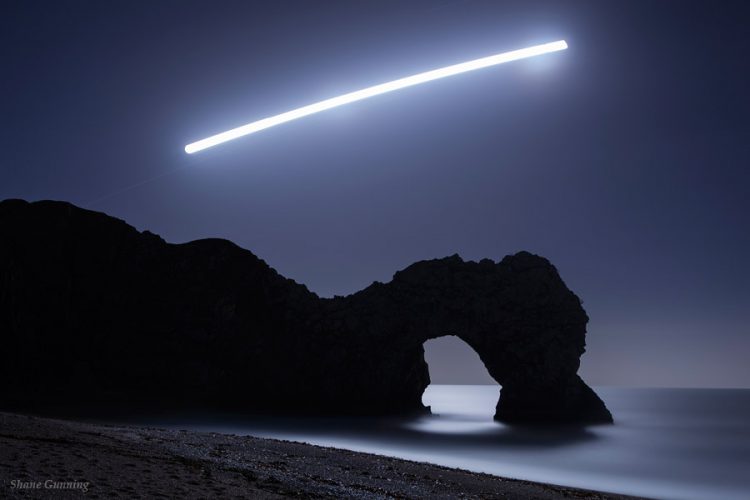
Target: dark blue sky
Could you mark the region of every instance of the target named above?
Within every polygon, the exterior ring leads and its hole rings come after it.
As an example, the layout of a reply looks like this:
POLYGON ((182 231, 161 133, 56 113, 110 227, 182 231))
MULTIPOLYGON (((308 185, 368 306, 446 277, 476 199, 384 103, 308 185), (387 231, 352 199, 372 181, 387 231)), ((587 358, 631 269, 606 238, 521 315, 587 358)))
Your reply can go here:
MULTIPOLYGON (((745 2, 384 2, 158 2, 5 1, 0 5, 0 123, 0 198, 61 199, 114 215, 175 242, 215 236, 231 239, 322 296, 351 293, 417 260, 459 253, 464 259, 494 258, 523 249, 548 256, 583 302, 592 320, 581 372, 590 383, 671 386, 750 386, 750 127, 750 5, 745 2), (309 117, 189 157, 183 152, 184 144, 238 125, 348 91, 457 62, 557 39, 567 39, 570 50, 426 84, 309 117)), ((432 371, 438 381, 477 379, 448 340, 430 349, 430 357, 455 366, 432 371)))

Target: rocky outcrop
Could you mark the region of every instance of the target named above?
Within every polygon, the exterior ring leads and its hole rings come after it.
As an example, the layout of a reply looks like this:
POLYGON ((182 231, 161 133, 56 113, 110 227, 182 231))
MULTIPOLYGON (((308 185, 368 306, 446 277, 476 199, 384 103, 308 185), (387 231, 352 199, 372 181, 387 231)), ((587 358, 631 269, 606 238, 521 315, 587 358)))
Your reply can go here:
POLYGON ((430 379, 422 345, 428 339, 455 334, 476 350, 492 377, 503 385, 495 419, 508 422, 611 422, 611 416, 600 399, 578 376, 579 358, 584 352, 587 317, 578 298, 566 286, 548 260, 525 252, 494 261, 465 262, 457 256, 419 262, 395 274, 390 284, 376 283, 351 296, 323 299, 291 280, 285 279, 252 253, 224 240, 210 239, 175 245, 149 232, 139 232, 122 221, 63 202, 8 200, 0 203, 0 340, 5 359, 0 368, 0 406, 38 409, 104 407, 204 407, 290 413, 380 414, 425 411, 420 398, 430 379))

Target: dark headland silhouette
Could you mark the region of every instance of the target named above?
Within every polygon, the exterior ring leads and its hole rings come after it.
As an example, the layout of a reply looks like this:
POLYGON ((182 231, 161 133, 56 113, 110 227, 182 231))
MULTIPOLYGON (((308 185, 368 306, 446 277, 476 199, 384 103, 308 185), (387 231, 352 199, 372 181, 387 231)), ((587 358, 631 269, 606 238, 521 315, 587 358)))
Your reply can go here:
POLYGON ((118 219, 64 202, 8 200, 0 202, 0 345, 4 354, 0 369, 0 406, 45 411, 61 408, 207 408, 294 414, 396 414, 425 411, 421 397, 430 380, 422 346, 426 340, 454 333, 477 352, 489 373, 503 387, 494 418, 506 422, 612 422, 612 418, 601 399, 578 377, 579 359, 584 352, 587 317, 577 296, 568 289, 548 260, 523 251, 498 261, 465 262, 457 256, 415 263, 394 275, 391 283, 376 283, 350 296, 324 299, 279 274, 256 256, 226 240, 208 239, 172 245, 148 231, 140 232, 118 219))

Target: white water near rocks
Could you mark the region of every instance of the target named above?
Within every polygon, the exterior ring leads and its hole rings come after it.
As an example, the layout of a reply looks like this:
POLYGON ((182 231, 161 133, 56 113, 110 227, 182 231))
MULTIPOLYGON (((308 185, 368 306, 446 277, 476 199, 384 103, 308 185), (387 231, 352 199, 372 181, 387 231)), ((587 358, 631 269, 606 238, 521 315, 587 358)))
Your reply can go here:
POLYGON ((153 421, 148 423, 188 429, 278 438, 392 456, 503 476, 590 489, 668 499, 750 499, 750 389, 652 389, 596 388, 616 419, 615 425, 592 426, 584 428, 552 428, 511 427, 491 421, 499 390, 499 386, 431 385, 424 395, 424 402, 431 406, 434 414, 411 419, 378 418, 286 418, 191 415, 153 421))

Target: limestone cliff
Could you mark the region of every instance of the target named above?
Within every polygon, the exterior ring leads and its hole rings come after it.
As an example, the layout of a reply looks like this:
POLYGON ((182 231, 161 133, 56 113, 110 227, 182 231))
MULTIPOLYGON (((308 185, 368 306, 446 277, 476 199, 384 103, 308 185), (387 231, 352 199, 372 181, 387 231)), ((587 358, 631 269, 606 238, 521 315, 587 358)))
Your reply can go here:
POLYGON ((397 273, 388 284, 377 283, 351 296, 323 299, 291 280, 284 278, 253 254, 225 240, 211 239, 171 245, 150 232, 140 232, 120 220, 62 202, 7 200, 0 203, 0 343, 5 357, 0 367, 0 406, 36 409, 122 407, 202 407, 288 413, 385 414, 425 411, 420 398, 430 380, 422 349, 425 340, 454 333, 476 350, 489 372, 503 386, 495 418, 507 422, 611 422, 611 416, 601 400, 578 376, 579 358, 584 352, 587 317, 578 298, 566 286, 548 260, 523 252, 494 261, 465 262, 457 256, 416 263, 397 273))

